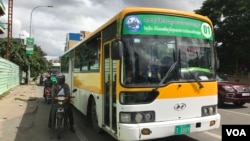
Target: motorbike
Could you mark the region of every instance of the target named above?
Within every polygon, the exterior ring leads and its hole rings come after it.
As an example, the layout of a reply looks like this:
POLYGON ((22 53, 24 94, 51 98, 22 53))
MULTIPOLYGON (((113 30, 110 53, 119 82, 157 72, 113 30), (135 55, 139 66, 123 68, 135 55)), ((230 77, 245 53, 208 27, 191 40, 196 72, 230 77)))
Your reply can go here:
MULTIPOLYGON (((74 96, 67 97, 65 96, 58 96, 56 97, 55 98, 56 103, 57 101, 57 106, 55 116, 55 128, 54 128, 57 132, 57 138, 60 139, 62 134, 63 129, 68 126, 69 126, 69 118, 67 113, 67 109, 65 108, 69 108, 65 106, 66 104, 67 101, 68 103, 69 98, 74 98, 74 96)), ((76 92, 77 90, 78 89, 74 89, 73 92, 76 92)))
POLYGON ((45 97, 45 102, 48 104, 50 104, 52 100, 51 89, 53 88, 49 87, 45 87, 45 91, 44 92, 45 94, 44 99, 45 97))

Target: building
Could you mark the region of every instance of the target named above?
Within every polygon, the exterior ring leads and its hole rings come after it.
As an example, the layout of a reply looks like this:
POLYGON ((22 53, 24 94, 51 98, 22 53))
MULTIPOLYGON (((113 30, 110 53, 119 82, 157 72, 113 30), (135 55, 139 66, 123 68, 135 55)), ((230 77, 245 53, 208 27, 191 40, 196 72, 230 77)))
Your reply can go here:
POLYGON ((71 48, 73 47, 78 43, 89 36, 90 34, 90 32, 86 31, 80 31, 80 33, 68 33, 66 36, 66 45, 64 51, 66 51, 71 48))
POLYGON ((82 31, 80 32, 81 36, 81 39, 84 39, 88 37, 91 33, 91 32, 86 31, 82 31))

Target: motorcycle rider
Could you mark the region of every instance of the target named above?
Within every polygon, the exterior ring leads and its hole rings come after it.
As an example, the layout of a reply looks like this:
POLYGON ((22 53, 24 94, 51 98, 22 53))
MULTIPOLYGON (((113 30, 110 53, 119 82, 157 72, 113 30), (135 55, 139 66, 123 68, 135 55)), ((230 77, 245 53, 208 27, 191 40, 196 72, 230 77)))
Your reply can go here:
MULTIPOLYGON (((53 126, 55 122, 54 117, 55 117, 56 107, 57 109, 55 97, 59 95, 63 95, 67 97, 70 97, 70 89, 68 84, 66 83, 65 82, 65 76, 62 74, 58 74, 56 75, 57 83, 52 86, 52 95, 53 101, 52 106, 50 111, 49 122, 48 124, 49 128, 53 127, 53 126)), ((73 128, 74 123, 73 114, 71 106, 73 106, 70 103, 70 99, 68 99, 68 100, 65 104, 65 110, 66 110, 69 117, 70 127, 70 131, 74 133, 75 131, 74 126, 73 128)))
POLYGON ((52 88, 53 82, 51 79, 51 77, 48 73, 46 77, 47 78, 44 83, 44 91, 43 95, 45 98, 45 93, 47 88, 52 88))

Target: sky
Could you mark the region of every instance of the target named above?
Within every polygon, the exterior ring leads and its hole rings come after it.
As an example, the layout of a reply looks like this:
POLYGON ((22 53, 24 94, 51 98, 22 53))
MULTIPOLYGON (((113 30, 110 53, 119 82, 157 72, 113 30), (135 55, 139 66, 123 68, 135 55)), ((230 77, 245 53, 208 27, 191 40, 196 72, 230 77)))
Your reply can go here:
MULTIPOLYGON (((193 12, 193 11, 201 8, 202 4, 205 0, 13 0, 12 33, 12 38, 18 38, 25 39, 31 35, 34 39, 35 44, 41 47, 41 48, 47 55, 48 60, 52 59, 56 59, 63 54, 66 41, 66 37, 67 33, 80 33, 80 31, 87 31, 92 32, 114 16, 124 8, 129 7, 136 6, 151 7, 172 9, 193 12), (46 6, 54 6, 51 8, 46 6)), ((5 10, 6 14, 0 18, 1 23, 7 23, 8 19, 8 0, 2 0, 5 6, 5 10)), ((4 34, 0 35, 0 38, 4 38, 7 37, 7 28, 4 34)))

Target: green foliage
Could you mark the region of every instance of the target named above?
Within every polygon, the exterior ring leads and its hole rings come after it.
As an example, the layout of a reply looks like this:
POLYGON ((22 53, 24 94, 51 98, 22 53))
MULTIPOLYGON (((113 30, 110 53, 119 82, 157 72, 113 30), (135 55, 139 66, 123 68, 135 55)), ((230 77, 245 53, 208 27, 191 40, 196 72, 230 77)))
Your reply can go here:
POLYGON ((201 8, 194 11, 196 13, 207 16, 211 19, 214 25, 215 31, 215 41, 224 43, 221 48, 217 48, 217 53, 220 60, 220 67, 219 71, 227 73, 238 73, 240 64, 245 64, 250 71, 250 59, 249 55, 250 51, 250 32, 247 27, 250 27, 250 1, 248 0, 205 0, 201 8))
MULTIPOLYGON (((20 70, 26 72, 26 75, 30 64, 31 77, 37 78, 39 74, 39 73, 44 72, 48 70, 50 64, 46 58, 43 56, 47 56, 46 55, 41 49, 39 46, 35 45, 34 46, 33 54, 31 55, 27 55, 26 52, 26 48, 23 44, 20 39, 11 39, 9 50, 9 60, 14 63, 20 66, 20 70)), ((4 38, 0 39, 0 55, 2 58, 6 58, 6 52, 7 38, 3 39, 4 38)))

